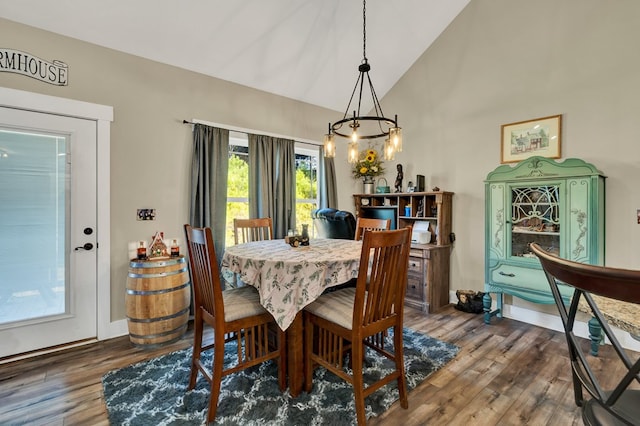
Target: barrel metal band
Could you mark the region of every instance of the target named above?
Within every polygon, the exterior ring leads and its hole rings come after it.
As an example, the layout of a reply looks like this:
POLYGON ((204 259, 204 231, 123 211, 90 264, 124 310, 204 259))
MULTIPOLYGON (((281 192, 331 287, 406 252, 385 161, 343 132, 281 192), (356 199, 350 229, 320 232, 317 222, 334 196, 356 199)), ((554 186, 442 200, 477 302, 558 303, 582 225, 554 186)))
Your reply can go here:
POLYGON ((146 261, 140 261, 140 262, 133 260, 130 263, 130 267, 139 268, 145 268, 143 267, 151 268, 162 267, 174 265, 182 263, 186 263, 185 258, 181 257, 182 258, 178 258, 161 261, 152 262, 146 261))
POLYGON ((184 288, 190 286, 190 281, 187 282, 179 286, 174 287, 166 289, 154 290, 149 290, 143 291, 137 290, 127 289, 127 295, 154 295, 170 293, 184 288))
POLYGON ((185 324, 172 330, 166 331, 161 333, 153 334, 139 335, 130 333, 130 337, 142 339, 150 339, 164 336, 173 334, 176 332, 187 328, 188 324, 185 324))
POLYGON ((150 323, 162 321, 179 317, 189 312, 189 307, 186 308, 175 313, 167 316, 152 318, 135 318, 127 317, 130 322, 137 323, 150 323))
POLYGON ((178 270, 166 272, 158 273, 143 273, 141 274, 129 272, 127 277, 134 278, 157 278, 170 276, 180 274, 184 272, 187 272, 188 268, 184 266, 184 268, 178 270))

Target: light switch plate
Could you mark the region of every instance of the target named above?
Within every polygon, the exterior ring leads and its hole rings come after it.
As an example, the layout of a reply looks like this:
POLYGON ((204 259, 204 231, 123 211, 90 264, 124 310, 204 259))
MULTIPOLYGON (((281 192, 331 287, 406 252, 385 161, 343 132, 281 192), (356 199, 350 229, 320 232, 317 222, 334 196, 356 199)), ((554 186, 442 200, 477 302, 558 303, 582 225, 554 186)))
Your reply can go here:
POLYGON ((137 209, 137 220, 142 221, 151 220, 155 220, 156 209, 137 209))

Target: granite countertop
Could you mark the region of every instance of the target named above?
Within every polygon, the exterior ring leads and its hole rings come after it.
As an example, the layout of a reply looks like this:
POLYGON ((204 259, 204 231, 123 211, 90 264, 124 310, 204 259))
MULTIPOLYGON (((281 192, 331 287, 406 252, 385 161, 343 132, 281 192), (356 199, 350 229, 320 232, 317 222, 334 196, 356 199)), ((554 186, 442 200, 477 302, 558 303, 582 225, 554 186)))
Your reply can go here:
MULTIPOLYGON (((606 319, 610 324, 630 333, 636 339, 640 339, 640 305, 611 299, 596 295, 592 295, 593 299, 606 319)), ((582 297, 579 304, 579 310, 586 313, 591 314, 591 310, 585 300, 582 297)))

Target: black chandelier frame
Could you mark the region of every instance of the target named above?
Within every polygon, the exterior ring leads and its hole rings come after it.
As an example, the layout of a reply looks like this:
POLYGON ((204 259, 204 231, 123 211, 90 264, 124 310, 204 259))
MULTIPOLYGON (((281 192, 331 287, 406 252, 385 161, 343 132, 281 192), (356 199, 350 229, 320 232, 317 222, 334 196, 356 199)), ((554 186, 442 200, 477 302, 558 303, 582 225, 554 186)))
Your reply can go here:
POLYGON ((354 131, 358 130, 363 122, 373 122, 374 124, 368 133, 363 134, 357 133, 357 139, 375 139, 389 136, 391 128, 398 128, 398 120, 396 114, 395 119, 385 117, 376 93, 369 73, 371 67, 366 56, 366 0, 363 0, 363 59, 358 68, 359 74, 348 104, 342 119, 330 125, 330 130, 336 135, 346 138, 351 138, 354 131), (365 81, 368 83, 373 103, 373 109, 376 115, 361 116, 360 111, 365 81), (353 110, 353 115, 348 117, 356 92, 358 92, 358 96, 357 109, 353 110))

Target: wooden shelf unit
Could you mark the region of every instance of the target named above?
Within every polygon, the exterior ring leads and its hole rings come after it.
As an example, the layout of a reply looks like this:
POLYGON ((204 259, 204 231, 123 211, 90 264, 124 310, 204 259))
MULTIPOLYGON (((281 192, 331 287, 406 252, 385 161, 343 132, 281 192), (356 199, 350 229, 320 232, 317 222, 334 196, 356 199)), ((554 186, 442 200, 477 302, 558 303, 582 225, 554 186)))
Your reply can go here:
POLYGON ((395 221, 398 228, 414 225, 418 221, 424 221, 429 222, 429 227, 432 235, 430 244, 422 244, 412 243, 409 265, 405 304, 420 309, 424 312, 436 312, 449 304, 449 287, 450 253, 455 236, 452 231, 452 192, 437 191, 433 192, 362 194, 353 194, 356 216, 366 215, 366 210, 384 208, 394 210, 395 221), (411 216, 405 215, 405 207, 411 207, 411 216), (418 211, 422 204, 422 211, 418 211))

